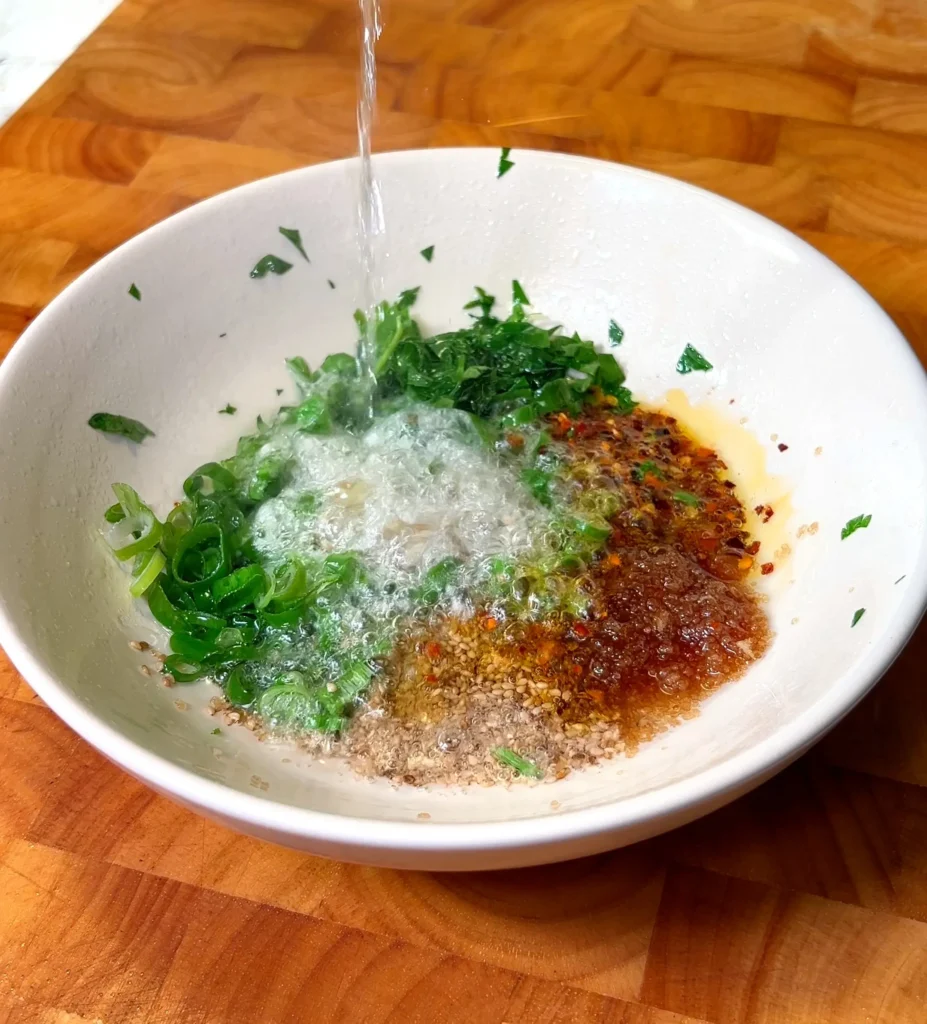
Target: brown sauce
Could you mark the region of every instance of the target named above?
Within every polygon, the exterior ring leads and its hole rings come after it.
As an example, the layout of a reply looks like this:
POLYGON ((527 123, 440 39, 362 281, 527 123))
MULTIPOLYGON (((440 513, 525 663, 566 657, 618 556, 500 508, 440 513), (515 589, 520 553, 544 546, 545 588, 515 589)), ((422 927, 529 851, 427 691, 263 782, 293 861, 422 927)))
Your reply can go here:
POLYGON ((640 743, 697 712, 700 701, 764 654, 770 639, 767 620, 748 578, 759 573, 758 544, 745 532, 746 514, 719 456, 684 433, 672 417, 640 409, 630 416, 612 416, 606 408, 573 421, 562 415, 550 419, 551 433, 567 447, 576 488, 612 488, 621 498, 621 508, 609 519, 613 532, 606 550, 587 576, 593 602, 584 620, 560 618, 540 623, 500 622, 487 613, 468 620, 444 619, 418 627, 398 644, 366 714, 360 715, 345 738, 345 749, 360 770, 417 783, 440 781, 489 783, 511 779, 511 771, 498 763, 492 751, 503 745, 532 760, 548 778, 560 778, 572 769, 637 749, 640 743))

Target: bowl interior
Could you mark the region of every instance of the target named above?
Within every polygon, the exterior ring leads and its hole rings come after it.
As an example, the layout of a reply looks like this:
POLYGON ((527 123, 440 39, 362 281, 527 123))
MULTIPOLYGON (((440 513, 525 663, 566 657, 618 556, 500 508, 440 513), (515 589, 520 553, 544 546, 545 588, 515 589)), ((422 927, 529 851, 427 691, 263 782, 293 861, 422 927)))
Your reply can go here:
POLYGON ((312 167, 231 192, 159 225, 103 260, 53 304, 15 348, 0 378, 0 531, 0 602, 4 643, 35 685, 166 761, 258 799, 355 818, 413 822, 423 809, 442 822, 508 821, 550 814, 554 796, 563 811, 652 797, 681 782, 705 779, 720 784, 800 747, 859 698, 914 625, 924 595, 927 419, 923 373, 887 317, 845 276, 795 237, 739 207, 678 183, 611 165, 538 153, 517 153, 514 171, 496 181, 497 152, 471 149, 378 157, 388 229, 384 258, 384 296, 421 284, 418 315, 432 330, 460 325, 475 283, 508 304, 512 278, 520 279, 537 310, 604 344, 611 317, 626 330, 619 356, 639 398, 669 403, 725 455, 751 506, 772 503, 777 515, 757 532, 777 570, 763 582, 776 638, 769 653, 746 677, 710 698, 699 717, 667 733, 638 753, 548 787, 442 792, 358 781, 336 763, 308 763, 290 750, 257 743, 245 730, 222 729, 202 711, 214 690, 207 684, 167 690, 141 675, 129 639, 162 640, 160 632, 134 605, 97 531, 114 480, 131 482, 163 515, 193 466, 231 451, 237 437, 292 393, 283 358, 300 353, 315 365, 324 354, 354 347, 352 313, 361 295, 353 216, 358 178, 352 162, 312 167), (84 424, 100 408, 137 417, 157 433, 139 446, 101 436, 84 424), (679 376, 674 365, 687 342, 709 356, 714 372, 679 376), (294 263, 287 275, 252 281, 248 270, 268 252, 294 263), (299 228, 311 262, 306 264, 278 233, 278 226, 299 228), (841 542, 842 524, 859 513, 872 514, 872 526, 841 542), (230 401, 238 415, 216 414, 230 401), (418 253, 434 244, 431 264, 418 253), (867 610, 851 630, 853 612, 867 610))

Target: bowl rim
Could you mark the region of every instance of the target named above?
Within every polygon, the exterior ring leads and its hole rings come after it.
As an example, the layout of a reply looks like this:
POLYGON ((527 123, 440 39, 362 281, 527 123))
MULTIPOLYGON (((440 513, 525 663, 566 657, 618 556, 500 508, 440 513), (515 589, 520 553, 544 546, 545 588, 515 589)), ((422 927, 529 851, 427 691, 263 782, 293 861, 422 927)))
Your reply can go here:
MULTIPOLYGON (((7 609, 0 580, 0 642, 16 669, 56 715, 111 761, 166 794, 229 823, 237 820, 266 833, 294 835, 344 849, 352 847, 393 851, 450 853, 532 848, 585 839, 623 829, 656 825, 647 834, 654 834, 678 822, 682 816, 695 817, 702 806, 717 807, 759 783, 805 751, 849 712, 874 686, 908 643, 927 607, 927 544, 922 543, 917 563, 908 572, 910 582, 889 626, 858 662, 809 707, 752 747, 687 778, 628 797, 587 807, 501 821, 447 822, 363 818, 309 809, 242 792, 161 757, 127 737, 90 710, 46 669, 21 637, 7 609)), ((521 160, 559 165, 565 174, 595 170, 654 183, 672 193, 692 195, 717 205, 827 272, 857 302, 869 307, 883 323, 885 343, 894 345, 900 362, 907 360, 927 406, 927 373, 901 332, 873 297, 824 254, 787 229, 746 207, 687 182, 619 163, 568 154, 519 149, 521 160)), ((161 221, 112 250, 67 287, 31 323, 0 366, 0 402, 11 387, 20 362, 30 357, 47 323, 90 280, 151 239, 207 217, 233 194, 275 190, 282 179, 308 179, 352 171, 359 159, 355 157, 307 166, 255 181, 215 195, 161 221)), ((374 157, 375 168, 428 161, 456 163, 465 160, 497 158, 496 147, 441 147, 378 153, 374 157)))

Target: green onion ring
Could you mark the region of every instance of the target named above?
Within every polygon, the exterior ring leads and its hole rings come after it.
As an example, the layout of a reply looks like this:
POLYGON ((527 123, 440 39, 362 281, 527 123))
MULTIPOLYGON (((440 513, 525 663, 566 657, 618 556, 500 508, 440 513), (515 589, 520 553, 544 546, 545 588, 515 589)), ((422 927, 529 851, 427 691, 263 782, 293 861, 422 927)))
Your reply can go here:
POLYGON ((167 563, 165 556, 158 548, 153 548, 140 556, 134 575, 133 581, 130 587, 130 593, 132 597, 137 598, 142 597, 159 576, 167 563))
POLYGON ((206 674, 202 666, 190 662, 175 653, 167 657, 163 664, 163 674, 172 676, 175 682, 183 683, 194 682, 206 674))
POLYGON ((221 491, 233 490, 237 482, 233 474, 219 463, 211 462, 198 467, 184 482, 183 489, 188 498, 192 498, 200 494, 211 494, 221 491), (208 491, 205 486, 208 480, 210 485, 208 491))
POLYGON ((226 574, 229 568, 229 558, 225 536, 220 527, 214 523, 200 523, 194 527, 179 540, 171 565, 174 579, 179 587, 188 590, 197 587, 204 588, 226 574), (188 564, 196 558, 200 564, 200 573, 192 579, 185 570, 188 564))

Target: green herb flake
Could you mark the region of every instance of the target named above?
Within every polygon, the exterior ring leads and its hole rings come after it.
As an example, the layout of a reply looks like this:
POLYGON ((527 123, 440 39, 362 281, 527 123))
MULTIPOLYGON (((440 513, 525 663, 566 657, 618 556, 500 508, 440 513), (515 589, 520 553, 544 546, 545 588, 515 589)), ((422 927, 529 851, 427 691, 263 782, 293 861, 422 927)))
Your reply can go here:
POLYGON ((624 336, 624 332, 614 319, 609 321, 608 336, 610 342, 615 345, 619 345, 622 343, 624 336))
POLYGON ((272 254, 268 254, 258 261, 250 272, 250 278, 259 279, 266 277, 270 273, 277 275, 282 275, 288 272, 292 268, 292 264, 272 254))
POLYGON ((509 159, 511 151, 511 147, 503 147, 501 153, 498 166, 497 179, 499 179, 515 166, 514 162, 509 159))
POLYGON ((300 356, 285 359, 285 364, 298 387, 304 393, 310 389, 315 381, 315 378, 308 364, 304 358, 300 356))
POLYGON ((676 368, 677 372, 684 375, 696 371, 709 371, 713 369, 713 365, 696 349, 689 343, 684 350, 677 363, 676 368))
POLYGON ((638 404, 634 398, 632 392, 624 386, 620 386, 615 390, 614 395, 617 400, 616 410, 619 414, 626 415, 631 413, 636 409, 638 404))
MULTIPOLYGON (((493 421, 498 428, 519 430, 554 412, 579 414, 588 403, 590 388, 602 389, 610 406, 622 414, 634 408, 634 399, 623 385, 625 374, 613 355, 598 353, 594 344, 576 334, 567 336, 557 327, 538 327, 518 303, 506 320, 492 314, 495 298, 477 286, 477 296, 464 307, 473 312, 469 327, 426 339, 408 309, 411 293, 403 293, 398 303, 381 303, 376 310, 372 327, 375 338, 375 370, 383 400, 402 398, 448 408, 454 407, 472 414, 476 421, 493 421)), ((357 320, 362 333, 368 330, 367 317, 360 313, 357 320)))
POLYGON ((851 624, 851 628, 855 627, 861 619, 866 612, 866 608, 859 608, 854 614, 852 618, 851 624))
POLYGON ((402 291, 397 301, 397 306, 402 309, 407 309, 414 305, 417 299, 422 286, 416 286, 416 287, 402 291))
POLYGON ((872 514, 860 514, 847 522, 841 531, 841 540, 845 540, 859 529, 867 528, 870 524, 872 518, 872 514))
POLYGON ((237 411, 237 407, 232 406, 231 404, 227 404, 223 409, 219 410, 219 414, 234 415, 237 411))
POLYGON ((121 415, 101 412, 92 415, 88 421, 89 426, 98 431, 124 437, 136 443, 141 443, 146 437, 155 436, 153 431, 139 421, 121 415))
POLYGON ((277 388, 276 391, 276 395, 279 396, 283 394, 284 389, 282 388, 277 388))
POLYGON ((672 496, 675 501, 690 507, 698 507, 700 503, 700 499, 695 495, 689 492, 679 490, 674 492, 672 496))
POLYGON ((659 466, 651 460, 647 460, 632 469, 632 477, 639 482, 643 480, 647 475, 652 475, 661 480, 665 480, 665 475, 659 466))
POLYGON ((530 301, 522 286, 518 280, 512 280, 513 303, 521 305, 531 305, 530 301))
POLYGON ((327 282, 330 289, 334 290, 336 287, 335 283, 330 279, 328 279, 327 282))
POLYGON ((221 728, 216 727, 218 728, 214 728, 211 732, 212 735, 221 735, 221 728))
POLYGON ((496 300, 494 296, 489 295, 485 290, 478 286, 475 289, 478 297, 465 304, 464 309, 469 310, 477 308, 481 310, 482 317, 487 318, 491 316, 491 312, 496 300))
POLYGON ((431 245, 420 251, 420 255, 428 262, 432 262, 433 256, 434 256, 435 246, 431 245))
POLYGON ((298 229, 279 227, 279 231, 300 253, 307 262, 311 262, 303 246, 300 233, 298 229))
POLYGON ((139 301, 141 300, 141 293, 134 281, 130 286, 128 290, 128 294, 136 300, 139 301))
POLYGON ((510 768, 518 774, 524 776, 537 779, 543 778, 543 771, 534 763, 518 754, 509 748, 502 747, 492 750, 493 756, 502 764, 510 768))

